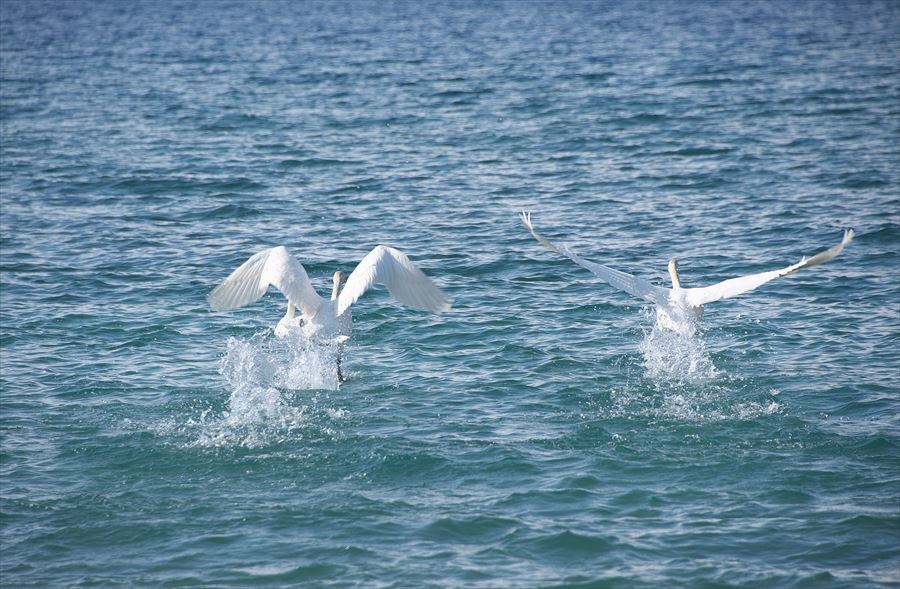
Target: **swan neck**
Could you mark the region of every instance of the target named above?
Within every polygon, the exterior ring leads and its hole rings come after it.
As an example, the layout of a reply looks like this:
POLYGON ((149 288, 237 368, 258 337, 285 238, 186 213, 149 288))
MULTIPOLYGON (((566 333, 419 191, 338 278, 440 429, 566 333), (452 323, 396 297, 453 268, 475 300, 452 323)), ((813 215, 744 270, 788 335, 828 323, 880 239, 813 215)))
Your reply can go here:
POLYGON ((331 298, 332 302, 333 301, 337 300, 339 295, 340 289, 340 276, 336 275, 334 279, 333 288, 331 298))
POLYGON ((294 303, 289 301, 287 311, 285 316, 288 320, 294 318, 295 314, 295 307, 294 303))
POLYGON ((677 289, 681 288, 679 277, 677 271, 677 266, 674 260, 669 263, 668 268, 672 283, 673 289, 677 289))

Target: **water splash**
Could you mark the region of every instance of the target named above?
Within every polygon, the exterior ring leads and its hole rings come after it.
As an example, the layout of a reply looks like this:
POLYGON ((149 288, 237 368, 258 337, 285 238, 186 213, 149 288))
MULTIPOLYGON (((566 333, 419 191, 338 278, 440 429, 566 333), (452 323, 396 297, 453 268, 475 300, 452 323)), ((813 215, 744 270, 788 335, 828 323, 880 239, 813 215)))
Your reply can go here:
POLYGON ((720 375, 706 349, 701 330, 696 330, 691 334, 681 333, 665 329, 656 324, 646 332, 639 349, 643 356, 643 365, 649 378, 654 381, 676 384, 701 384, 713 381, 720 375))
POLYGON ((606 400, 598 405, 599 416, 631 419, 639 417, 684 423, 702 423, 731 420, 742 421, 752 421, 759 418, 782 413, 785 407, 776 400, 779 391, 774 390, 760 391, 751 383, 739 381, 727 381, 698 386, 690 385, 678 385, 668 386, 656 381, 650 387, 631 382, 610 389, 606 400))
POLYGON ((318 389, 337 390, 340 384, 337 373, 337 358, 341 345, 335 341, 323 342, 313 342, 294 332, 286 337, 272 338, 269 331, 254 335, 250 339, 229 338, 225 355, 220 362, 220 373, 228 383, 234 394, 250 387, 271 387, 290 390, 318 389))
POLYGON ((313 389, 322 390, 337 390, 339 386, 336 363, 339 346, 337 342, 322 343, 312 342, 300 336, 274 339, 268 331, 247 338, 229 338, 225 354, 220 363, 219 371, 230 390, 226 408, 222 413, 217 414, 211 409, 205 411, 197 418, 192 418, 186 425, 200 433, 193 445, 207 447, 224 447, 228 446, 257 447, 300 439, 311 432, 328 435, 335 433, 321 423, 344 417, 344 412, 325 409, 324 413, 315 407, 319 395, 299 396, 294 392, 313 389))
POLYGON ((673 331, 654 324, 652 328, 645 331, 644 338, 639 346, 641 375, 630 375, 624 384, 609 389, 608 400, 599 411, 604 416, 630 418, 638 416, 683 422, 703 422, 735 419, 745 421, 782 412, 783 406, 774 400, 778 391, 759 391, 753 381, 719 371, 714 364, 706 345, 703 330, 699 328, 690 333, 673 331))

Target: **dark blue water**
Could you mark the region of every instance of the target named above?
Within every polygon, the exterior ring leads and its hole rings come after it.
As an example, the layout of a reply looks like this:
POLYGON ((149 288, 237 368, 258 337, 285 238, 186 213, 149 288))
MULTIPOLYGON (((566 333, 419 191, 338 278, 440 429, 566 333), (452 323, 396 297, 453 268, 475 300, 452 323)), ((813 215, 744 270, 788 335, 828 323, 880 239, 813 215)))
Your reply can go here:
POLYGON ((0 526, 0 584, 5 587, 900 587, 900 5, 896 2, 60 2, 0 1, 0 526), (325 295, 334 269, 349 270, 379 242, 403 249, 454 299, 454 310, 436 317, 399 306, 380 288, 354 306, 354 335, 343 360, 350 379, 339 387, 321 350, 272 337, 285 302, 278 292, 239 312, 211 313, 204 296, 254 251, 288 245, 325 295), (518 209, 532 210, 539 229, 592 259, 664 284, 667 258, 676 255, 687 287, 784 266, 838 241, 845 226, 858 236, 837 259, 707 308, 702 332, 688 341, 654 329, 652 311, 535 242, 515 218, 518 209))

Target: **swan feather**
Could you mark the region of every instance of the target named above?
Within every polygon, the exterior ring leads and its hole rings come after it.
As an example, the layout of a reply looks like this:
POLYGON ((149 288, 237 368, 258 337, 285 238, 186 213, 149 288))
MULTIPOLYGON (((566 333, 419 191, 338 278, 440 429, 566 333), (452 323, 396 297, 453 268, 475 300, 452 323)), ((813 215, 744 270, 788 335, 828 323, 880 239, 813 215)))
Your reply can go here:
POLYGON ((849 242, 853 239, 854 233, 852 229, 846 229, 840 243, 809 258, 804 257, 798 262, 781 269, 729 279, 707 287, 685 289, 686 302, 693 307, 699 307, 705 304, 719 300, 734 297, 752 290, 772 280, 792 273, 803 268, 815 266, 825 262, 837 256, 849 242))
POLYGON ((256 253, 233 272, 207 296, 207 300, 213 310, 229 310, 238 308, 259 300, 271 286, 277 288, 288 300, 301 309, 303 315, 310 317, 315 316, 323 300, 315 291, 302 264, 293 257, 283 245, 256 253))
POLYGON ((379 245, 366 255, 360 262, 348 278, 345 285, 338 298, 336 312, 339 317, 366 292, 376 284, 383 284, 393 297, 407 306, 439 313, 448 310, 451 306, 449 300, 428 277, 403 253, 395 248, 379 245))
POLYGON ((840 243, 828 249, 781 269, 730 279, 704 288, 681 288, 674 270, 670 269, 673 276, 673 288, 663 288, 655 286, 644 280, 605 266, 582 259, 567 246, 554 244, 535 231, 530 214, 522 211, 519 218, 538 241, 548 248, 567 257, 579 265, 589 270, 612 286, 618 289, 656 304, 658 316, 662 319, 661 324, 686 325, 689 332, 693 327, 689 323, 700 316, 706 303, 736 296, 752 290, 772 280, 792 273, 803 268, 819 265, 837 256, 854 237, 853 229, 846 229, 840 243))
POLYGON ((520 220, 529 229, 534 238, 546 247, 563 255, 579 265, 587 269, 615 288, 663 307, 669 307, 669 289, 656 286, 646 280, 606 266, 583 259, 566 245, 552 243, 536 231, 531 220, 531 213, 520 212, 520 220))

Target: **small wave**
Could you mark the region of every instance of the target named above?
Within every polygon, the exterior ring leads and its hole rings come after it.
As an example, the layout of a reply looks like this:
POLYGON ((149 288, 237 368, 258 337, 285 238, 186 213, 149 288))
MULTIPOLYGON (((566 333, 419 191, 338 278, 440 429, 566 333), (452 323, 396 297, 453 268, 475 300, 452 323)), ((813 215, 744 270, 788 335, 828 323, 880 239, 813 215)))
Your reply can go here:
POLYGON ((338 577, 345 571, 347 567, 326 563, 314 563, 305 564, 261 564, 234 569, 239 573, 249 576, 253 583, 264 582, 275 582, 298 583, 302 581, 319 580, 326 580, 338 577))
POLYGON ((193 210, 177 215, 176 218, 181 221, 207 220, 216 219, 241 219, 259 215, 260 211, 253 207, 237 204, 227 204, 220 206, 198 210, 193 210))
POLYGON ((243 177, 219 179, 214 179, 203 181, 180 177, 158 178, 143 176, 136 176, 115 181, 108 187, 116 192, 123 192, 131 195, 146 196, 155 196, 191 193, 192 194, 205 194, 211 192, 223 192, 256 191, 266 188, 264 184, 243 177))
POLYGON ((613 536, 603 536, 568 530, 556 533, 544 535, 529 542, 531 548, 552 558, 562 558, 566 560, 577 560, 588 554, 606 553, 620 544, 613 536))
POLYGON ((363 163, 356 160, 316 157, 307 157, 305 158, 289 158, 281 161, 279 165, 284 168, 312 168, 357 165, 363 163))
POLYGON ((479 88, 481 89, 461 90, 446 90, 438 91, 432 94, 433 97, 441 99, 467 99, 476 98, 482 95, 491 94, 494 92, 492 88, 479 88))
POLYGON ((694 87, 705 88, 710 87, 714 88, 724 86, 739 84, 749 85, 753 83, 753 79, 741 79, 729 77, 711 77, 707 78, 696 78, 679 81, 672 84, 673 87, 694 87))
POLYGON ((481 515, 467 518, 452 518, 446 517, 434 520, 427 525, 422 532, 425 537, 436 542, 459 542, 470 543, 479 542, 483 543, 500 541, 518 527, 518 520, 501 517, 494 517, 481 515))
POLYGON ((605 71, 603 72, 595 72, 583 73, 577 74, 577 77, 585 81, 590 82, 604 82, 608 80, 616 75, 613 71, 605 71))
POLYGON ((228 131, 232 131, 244 129, 271 129, 277 126, 276 122, 267 117, 249 114, 230 114, 217 118, 216 120, 203 124, 199 127, 199 131, 215 132, 228 131))
POLYGON ((609 121, 609 123, 619 128, 623 127, 652 126, 670 119, 669 115, 658 113, 639 113, 633 115, 614 118, 609 121))
POLYGON ((679 157, 692 157, 707 156, 724 155, 732 152, 734 150, 730 148, 710 148, 696 147, 694 148, 686 148, 661 152, 660 155, 667 155, 679 157))

